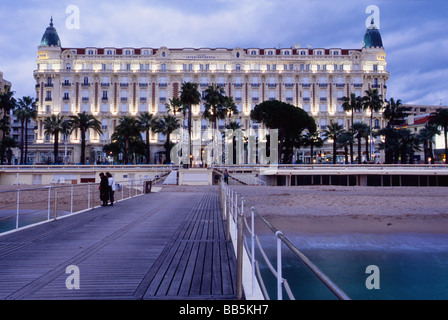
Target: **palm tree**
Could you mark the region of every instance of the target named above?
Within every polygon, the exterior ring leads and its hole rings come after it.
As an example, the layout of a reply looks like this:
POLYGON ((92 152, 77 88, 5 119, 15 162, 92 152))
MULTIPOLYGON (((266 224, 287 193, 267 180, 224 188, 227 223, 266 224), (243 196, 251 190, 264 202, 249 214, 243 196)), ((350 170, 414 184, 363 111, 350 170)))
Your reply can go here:
POLYGON ((215 135, 217 127, 217 123, 218 119, 224 119, 227 115, 227 111, 224 105, 225 101, 225 94, 224 89, 220 86, 214 84, 207 88, 205 92, 205 109, 203 113, 203 117, 212 123, 212 159, 215 159, 213 154, 214 150, 215 135))
POLYGON ((157 132, 159 132, 165 135, 166 137, 165 149, 166 151, 166 163, 169 164, 171 163, 171 142, 170 137, 173 132, 179 128, 180 128, 179 120, 175 117, 171 115, 166 115, 161 118, 158 122, 157 127, 157 132))
POLYGON ((314 160, 314 147, 322 147, 324 142, 321 138, 319 133, 317 131, 308 131, 308 133, 304 136, 303 143, 304 141, 304 146, 309 146, 310 148, 311 160, 311 164, 313 164, 314 160))
POLYGON ((120 123, 116 128, 114 133, 112 136, 112 140, 117 140, 121 137, 124 138, 125 144, 124 161, 126 165, 129 161, 129 158, 131 142, 137 141, 141 135, 140 133, 141 131, 138 120, 136 118, 129 116, 125 116, 119 119, 120 123))
POLYGON ((205 102, 205 109, 203 113, 203 117, 209 120, 212 124, 214 129, 216 129, 217 121, 219 119, 223 119, 227 116, 227 111, 224 106, 225 98, 225 93, 222 87, 218 86, 214 84, 206 89, 205 102))
POLYGON ((430 123, 440 126, 441 126, 444 132, 445 148, 445 161, 448 160, 448 113, 448 109, 439 108, 435 112, 430 115, 430 123))
POLYGON ((72 126, 71 121, 66 119, 66 120, 63 121, 61 125, 62 129, 61 132, 64 136, 65 147, 64 158, 64 164, 68 165, 67 150, 67 143, 68 145, 69 136, 72 130, 72 126))
POLYGON ((174 98, 169 100, 169 103, 166 104, 167 111, 169 112, 173 112, 174 116, 177 116, 178 113, 183 111, 182 110, 183 105, 180 99, 181 98, 174 98))
POLYGON ((338 145, 344 148, 345 162, 346 163, 350 162, 349 161, 349 159, 348 152, 349 154, 348 148, 351 146, 353 146, 353 135, 351 131, 344 131, 346 130, 342 131, 337 141, 338 145))
POLYGON ((417 145, 415 137, 409 129, 402 129, 404 128, 397 130, 398 135, 400 144, 400 148, 399 149, 401 160, 401 164, 413 163, 413 159, 414 151, 417 151, 417 145), (408 160, 409 157, 409 162, 408 160))
POLYGON ((21 145, 20 143, 21 151, 21 159, 20 163, 24 164, 28 163, 27 159, 28 149, 28 140, 27 136, 28 130, 28 124, 30 120, 34 120, 37 116, 36 103, 33 98, 29 97, 30 96, 26 96, 18 100, 16 108, 13 113, 17 116, 17 118, 21 123, 21 145))
POLYGON ((62 123, 64 122, 64 117, 62 117, 58 115, 57 116, 53 114, 52 116, 46 118, 43 123, 44 129, 45 134, 52 135, 54 136, 54 162, 52 163, 56 164, 60 162, 58 162, 59 138, 59 134, 63 131, 62 123))
MULTIPOLYGON (((16 142, 13 138, 6 136, 0 141, 0 164, 2 165, 4 164, 4 160, 5 154, 5 152, 7 157, 8 163, 8 165, 11 165, 12 152, 11 148, 15 148, 17 147, 17 143, 16 142)), ((0 121, 3 120, 2 118, 0 121)))
POLYGON ((357 139, 358 143, 358 164, 361 164, 362 162, 362 151, 361 153, 362 142, 361 142, 363 137, 370 131, 368 125, 364 123, 358 122, 353 124, 353 129, 355 133, 355 136, 353 136, 357 139))
POLYGON ((328 126, 324 132, 325 138, 324 140, 333 140, 333 164, 336 164, 337 156, 337 142, 339 137, 343 131, 343 126, 335 122, 333 122, 328 126))
POLYGON ((97 133, 102 134, 101 122, 92 115, 88 114, 84 111, 84 112, 77 115, 70 116, 70 122, 72 129, 72 131, 78 129, 80 130, 81 140, 81 164, 85 165, 85 160, 86 138, 86 134, 90 129, 97 133))
MULTIPOLYGON (((232 160, 231 164, 237 164, 237 156, 236 147, 237 139, 236 135, 233 135, 232 142, 232 160)), ((227 130, 231 130, 234 132, 241 129, 241 124, 235 121, 233 121, 228 123, 225 127, 227 130)), ((225 151, 227 146, 225 137, 226 133, 224 132, 222 133, 223 141, 223 148, 225 151)), ((229 153, 225 152, 223 154, 223 161, 225 164, 225 159, 227 154, 229 153)))
MULTIPOLYGON (((4 124, 6 124, 6 120, 10 119, 9 118, 10 111, 15 109, 17 102, 15 98, 13 97, 14 93, 13 91, 10 91, 10 87, 6 87, 4 92, 0 95, 0 111, 3 111, 3 119, 5 119, 4 124)), ((9 120, 7 125, 2 126, 3 136, 4 138, 8 135, 10 127, 9 124, 9 120)))
POLYGON ((192 152, 192 109, 193 105, 199 104, 201 100, 201 96, 198 90, 198 84, 196 83, 187 82, 183 84, 181 90, 180 99, 183 105, 187 107, 188 113, 188 122, 189 144, 189 161, 191 166, 192 152))
POLYGON ((138 118, 138 124, 142 132, 146 133, 146 151, 145 155, 147 164, 150 164, 151 160, 150 155, 150 132, 154 130, 156 127, 156 123, 158 119, 151 114, 147 112, 140 114, 138 118))
POLYGON ((20 122, 21 124, 20 145, 19 143, 20 149, 20 165, 24 165, 24 144, 25 126, 25 122, 27 119, 27 112, 26 107, 24 107, 18 103, 15 109, 14 110, 14 114, 20 122))
POLYGON ((235 115, 238 115, 239 113, 238 109, 232 97, 225 96, 223 105, 230 123, 230 119, 235 115))
MULTIPOLYGON (((384 103, 384 101, 382 97, 383 96, 379 94, 377 89, 372 89, 371 87, 371 89, 364 91, 366 95, 362 98, 363 100, 363 108, 370 111, 370 128, 373 128, 373 117, 374 113, 379 111, 381 110, 384 103)), ((370 144, 371 142, 370 152, 374 151, 373 150, 373 131, 371 131, 370 134, 370 144)), ((370 156, 368 159, 370 160, 370 156)))
POLYGON ((423 144, 424 154, 425 160, 424 158, 425 164, 427 164, 431 161, 432 162, 434 158, 433 153, 433 142, 434 136, 438 135, 441 133, 437 126, 428 122, 429 123, 426 123, 424 128, 420 130, 418 135, 420 139, 423 144))
POLYGON ((392 99, 391 97, 390 101, 385 100, 385 104, 383 112, 383 116, 387 121, 388 119, 388 124, 391 128, 395 128, 395 126, 404 123, 404 119, 403 121, 405 115, 404 110, 405 109, 402 105, 401 101, 399 98, 396 102, 393 97, 392 99))
MULTIPOLYGON (((342 107, 344 111, 352 113, 351 114, 351 130, 352 138, 354 137, 353 122, 354 124, 354 113, 362 109, 362 98, 359 96, 355 96, 357 95, 353 93, 348 97, 343 97, 342 100, 343 102, 342 107)), ((353 153, 353 138, 352 140, 351 138, 350 149, 350 160, 352 164, 354 162, 353 153)))

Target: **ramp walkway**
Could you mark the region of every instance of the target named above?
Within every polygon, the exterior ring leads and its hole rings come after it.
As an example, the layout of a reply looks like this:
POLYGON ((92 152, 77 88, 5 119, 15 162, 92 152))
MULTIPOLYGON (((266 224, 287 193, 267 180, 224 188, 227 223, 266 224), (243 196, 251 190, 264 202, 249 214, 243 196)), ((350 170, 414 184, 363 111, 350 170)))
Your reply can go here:
POLYGON ((176 300, 201 299, 230 300, 236 298, 236 260, 232 245, 226 238, 219 201, 218 192, 211 192, 209 187, 203 191, 162 192, 145 195, 121 202, 112 207, 104 207, 6 235, 0 236, 0 299, 7 300, 176 300), (79 290, 68 290, 66 283, 71 275, 66 269, 75 265, 79 270, 79 290))

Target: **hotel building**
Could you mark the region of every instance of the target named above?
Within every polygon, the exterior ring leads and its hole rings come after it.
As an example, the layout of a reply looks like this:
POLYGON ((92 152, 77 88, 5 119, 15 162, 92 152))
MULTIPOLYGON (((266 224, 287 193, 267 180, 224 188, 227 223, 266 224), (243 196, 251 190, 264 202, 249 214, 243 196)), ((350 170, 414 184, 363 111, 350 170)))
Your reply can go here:
MULTIPOLYGON (((210 85, 215 84, 223 87, 227 95, 233 97, 239 111, 233 120, 239 122, 243 129, 260 126, 250 121, 250 113, 258 103, 271 99, 283 101, 303 109, 314 117, 319 129, 323 131, 331 122, 336 122, 348 129, 351 125, 351 115, 342 109, 342 98, 353 93, 362 97, 365 91, 375 87, 386 98, 388 74, 385 52, 379 31, 373 24, 367 29, 362 47, 356 49, 330 48, 302 48, 299 44, 289 48, 170 48, 165 47, 119 48, 111 47, 63 48, 52 21, 44 34, 38 50, 37 69, 34 73, 38 103, 37 136, 36 145, 52 150, 52 137, 44 135, 43 120, 52 114, 59 114, 65 117, 85 111, 92 114, 102 123, 103 135, 89 134, 87 154, 91 163, 104 157, 102 147, 109 142, 121 116, 137 116, 144 111, 159 116, 167 113, 166 105, 171 98, 179 97, 183 82, 193 82, 199 84, 199 91, 203 93, 210 85)), ((151 164, 160 162, 165 137, 159 134, 152 134, 151 164)), ((78 132, 73 132, 68 143, 71 162, 79 162, 80 138, 78 132)), ((199 104, 193 111, 196 126, 207 128, 210 124, 201 117, 203 106, 199 104)), ((354 121, 370 122, 370 112, 356 112, 354 121)), ((380 114, 374 114, 374 127, 379 128, 386 125, 380 114)), ((331 153, 329 145, 316 152, 331 153)), ((308 156, 299 160, 311 161, 308 156)), ((222 119, 220 127, 225 125, 222 119)))

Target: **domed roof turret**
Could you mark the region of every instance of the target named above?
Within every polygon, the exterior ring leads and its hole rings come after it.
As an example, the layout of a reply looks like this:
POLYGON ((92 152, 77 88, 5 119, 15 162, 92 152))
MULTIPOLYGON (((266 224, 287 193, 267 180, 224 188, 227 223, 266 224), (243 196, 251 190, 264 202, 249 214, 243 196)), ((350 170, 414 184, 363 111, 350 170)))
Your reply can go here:
POLYGON ((383 48, 383 44, 381 35, 378 29, 374 23, 374 21, 372 18, 371 24, 367 30, 365 35, 364 38, 363 44, 363 48, 369 48, 376 47, 383 48))
POLYGON ((57 32, 53 25, 53 18, 51 18, 50 24, 47 28, 43 36, 41 41, 40 46, 48 46, 61 47, 61 42, 57 32))

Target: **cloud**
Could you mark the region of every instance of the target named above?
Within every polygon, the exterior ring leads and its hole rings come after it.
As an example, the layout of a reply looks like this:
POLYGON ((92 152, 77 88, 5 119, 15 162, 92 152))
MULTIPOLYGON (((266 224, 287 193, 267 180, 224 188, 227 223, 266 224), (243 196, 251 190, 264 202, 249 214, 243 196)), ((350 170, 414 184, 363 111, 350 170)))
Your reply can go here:
MULTIPOLYGON (((206 0, 134 0, 130 1, 46 0, 3 0, 0 15, 5 32, 1 33, 0 70, 4 72, 5 78, 12 82, 18 96, 34 94, 33 73, 38 45, 52 14, 63 46, 68 47, 159 47, 164 46, 180 48, 187 47, 240 47, 247 48, 290 47, 297 43, 305 46, 332 48, 360 48, 365 31, 366 7, 373 3, 369 0, 206 0), (68 17, 65 10, 71 3, 80 7, 80 30, 68 30, 64 23, 68 17)), ((446 21, 445 13, 448 6, 445 1, 394 1, 376 0, 381 12, 381 32, 386 49, 388 66, 391 76, 388 84, 390 96, 402 99, 404 103, 411 101, 419 101, 423 104, 438 104, 442 98, 448 104, 448 92, 442 87, 446 80, 442 67, 446 65, 446 53, 448 49, 448 41, 444 33, 446 21)))

